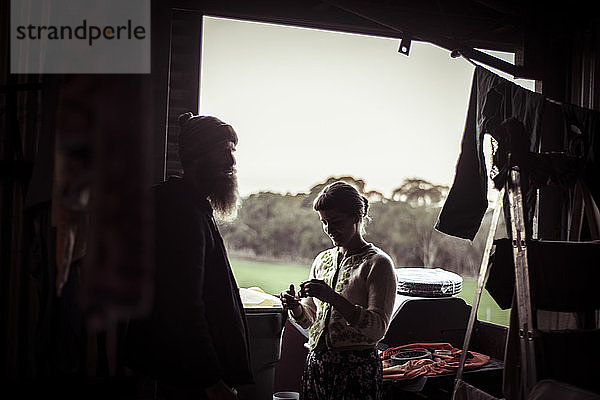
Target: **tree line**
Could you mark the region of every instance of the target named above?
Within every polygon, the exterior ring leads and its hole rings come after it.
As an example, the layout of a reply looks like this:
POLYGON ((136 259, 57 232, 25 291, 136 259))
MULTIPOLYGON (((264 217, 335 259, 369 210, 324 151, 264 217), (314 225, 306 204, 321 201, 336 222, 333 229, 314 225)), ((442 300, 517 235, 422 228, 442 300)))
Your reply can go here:
POLYGON ((242 200, 236 221, 219 223, 226 245, 230 251, 260 258, 304 263, 308 265, 319 252, 332 246, 330 239, 323 232, 318 215, 312 208, 312 203, 323 187, 337 180, 343 180, 353 185, 370 200, 369 215, 371 220, 366 226, 365 239, 386 251, 393 259, 396 267, 419 266, 431 268, 439 267, 459 274, 464 277, 477 277, 492 212, 487 212, 478 234, 472 242, 442 234, 434 229, 435 222, 448 192, 448 187, 434 184, 419 178, 405 179, 389 198, 376 191, 365 191, 365 181, 348 176, 329 178, 324 182, 314 186, 307 192, 293 195, 264 192, 252 194, 242 200))

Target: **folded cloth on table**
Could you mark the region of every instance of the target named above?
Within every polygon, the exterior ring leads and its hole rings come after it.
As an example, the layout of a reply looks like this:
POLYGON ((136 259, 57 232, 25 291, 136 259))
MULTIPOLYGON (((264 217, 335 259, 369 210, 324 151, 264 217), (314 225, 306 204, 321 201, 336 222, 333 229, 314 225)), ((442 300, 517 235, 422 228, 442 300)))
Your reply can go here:
MULTIPOLYGON (((384 364, 383 375, 383 380, 404 380, 413 379, 419 376, 426 375, 433 375, 456 372, 459 366, 462 350, 454 347, 448 343, 414 343, 401 346, 388 348, 380 354, 384 364), (390 366, 390 361, 392 355, 403 351, 411 350, 426 349, 432 352, 434 359, 425 359, 411 360, 404 364, 390 366), (435 350, 448 350, 451 354, 434 354, 435 350)), ((486 355, 469 350, 463 369, 468 370, 478 368, 489 362, 490 357, 486 355)))

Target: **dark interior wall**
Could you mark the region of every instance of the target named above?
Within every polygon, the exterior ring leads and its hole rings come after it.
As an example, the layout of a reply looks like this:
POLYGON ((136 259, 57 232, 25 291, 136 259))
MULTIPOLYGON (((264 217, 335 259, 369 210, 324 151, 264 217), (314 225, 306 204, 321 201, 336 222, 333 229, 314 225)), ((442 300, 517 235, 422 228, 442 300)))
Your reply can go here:
POLYGON ((168 103, 166 157, 165 177, 181 174, 181 166, 178 155, 178 138, 179 134, 178 123, 178 117, 185 112, 197 113, 199 109, 199 98, 201 50, 202 16, 201 11, 177 8, 172 10, 170 58, 169 65, 169 84, 168 103))
POLYGON ((151 129, 147 132, 152 132, 148 139, 153 142, 153 155, 152 165, 154 182, 159 182, 164 179, 166 168, 166 134, 168 87, 169 65, 170 59, 171 5, 171 1, 157 0, 151 0, 152 7, 151 22, 151 71, 152 99, 151 114, 145 115, 151 118, 151 129))
POLYGON ((148 284, 151 274, 152 205, 145 194, 149 186, 164 177, 170 21, 168 3, 153 0, 151 28, 152 48, 151 75, 17 75, 9 73, 9 2, 2 2, 0 8, 1 43, 0 88, 1 122, 0 159, 0 316, 0 352, 3 378, 26 379, 42 376, 114 376, 121 373, 117 351, 121 320, 130 313, 146 312, 150 299, 148 284), (72 202, 86 191, 90 191, 92 200, 82 208, 72 202), (70 234, 75 243, 67 266, 63 252, 68 247, 70 234))
MULTIPOLYGON (((63 333, 84 328, 78 308, 83 300, 89 308, 99 308, 108 291, 106 273, 130 265, 147 265, 149 221, 144 192, 151 182, 148 132, 152 129, 148 113, 150 79, 142 76, 89 76, 81 75, 43 80, 39 114, 27 109, 18 110, 16 125, 4 132, 8 135, 18 130, 23 142, 30 140, 32 133, 23 128, 32 123, 44 128, 36 138, 35 150, 24 154, 24 159, 4 160, 13 167, 19 162, 27 172, 3 179, 2 192, 6 201, 2 203, 4 237, 2 258, 3 310, 9 316, 4 345, 7 374, 35 374, 40 370, 36 360, 61 355, 48 353, 48 346, 56 345, 63 333), (60 253, 68 233, 76 232, 72 265, 63 266, 64 258, 60 253), (83 210, 71 203, 73 190, 91 190, 93 201, 83 210), (56 282, 62 280, 61 271, 64 275, 65 287, 59 297, 56 282), (90 290, 87 297, 76 289, 83 284, 90 290), (60 175, 55 180, 53 170, 60 175), (95 222, 88 226, 90 217, 95 222), (68 274, 62 267, 70 268, 68 274), (56 184, 48 186, 48 180, 56 184), (92 240, 87 240, 88 232, 92 240)), ((80 331, 75 340, 80 343, 83 349, 86 339, 85 332, 80 331)), ((63 366, 68 371, 81 367, 81 359, 73 360, 77 367, 63 366)))
POLYGON ((197 51, 184 50, 191 55, 182 55, 175 47, 177 74, 169 80, 172 6, 170 2, 153 0, 151 19, 151 75, 15 75, 9 73, 9 2, 1 2, 2 51, 0 100, 4 111, 0 116, 3 128, 0 144, 1 267, 0 272, 0 308, 3 324, 0 331, 3 377, 24 379, 39 376, 113 376, 121 373, 117 348, 122 322, 129 314, 146 312, 151 301, 148 285, 151 274, 152 204, 145 195, 147 187, 165 178, 168 127, 175 127, 178 111, 197 111, 197 86, 201 19, 197 16, 182 34, 196 33, 195 40, 185 40, 188 45, 196 44, 197 51), (65 193, 73 189, 72 183, 92 192, 92 200, 84 211, 65 206, 65 193), (73 231, 78 231, 68 268, 61 265, 61 251, 73 231), (174 95, 171 116, 167 116, 169 82, 174 95), (181 89, 190 91, 181 96, 181 89))
MULTIPOLYGON (((600 30, 597 18, 583 18, 577 21, 573 20, 566 26, 558 21, 548 20, 541 20, 536 24, 529 27, 525 48, 525 64, 539 72, 541 91, 545 96, 558 102, 568 103, 595 110, 600 110, 600 81, 597 77, 600 70, 600 30)), ((565 206, 569 200, 568 192, 555 187, 547 187, 540 190, 539 238, 551 240, 565 240, 568 215, 569 210, 565 206)), ((556 104, 548 104, 545 112, 542 145, 541 150, 546 152, 565 151, 565 138, 560 106, 556 104)))
POLYGON ((38 149, 38 143, 43 136, 42 127, 43 116, 41 81, 40 76, 13 76, 9 74, 9 2, 1 2, 0 7, 0 83, 0 259, 0 319, 2 323, 0 333, 1 368, 4 376, 26 370, 27 360, 31 356, 30 347, 33 339, 30 328, 34 325, 28 314, 20 311, 35 308, 35 302, 25 294, 33 289, 23 268, 27 261, 21 251, 24 237, 26 234, 24 208, 28 181, 32 173, 33 161, 38 149))

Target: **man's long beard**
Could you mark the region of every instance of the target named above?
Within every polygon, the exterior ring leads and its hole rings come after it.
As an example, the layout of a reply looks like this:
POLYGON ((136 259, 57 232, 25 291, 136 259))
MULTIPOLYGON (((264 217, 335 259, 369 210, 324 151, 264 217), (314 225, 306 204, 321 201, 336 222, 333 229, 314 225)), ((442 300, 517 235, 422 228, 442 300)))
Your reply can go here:
POLYGON ((238 187, 237 177, 235 173, 219 175, 212 188, 211 192, 208 197, 210 203, 217 217, 218 218, 225 221, 231 221, 236 218, 239 204, 238 187))

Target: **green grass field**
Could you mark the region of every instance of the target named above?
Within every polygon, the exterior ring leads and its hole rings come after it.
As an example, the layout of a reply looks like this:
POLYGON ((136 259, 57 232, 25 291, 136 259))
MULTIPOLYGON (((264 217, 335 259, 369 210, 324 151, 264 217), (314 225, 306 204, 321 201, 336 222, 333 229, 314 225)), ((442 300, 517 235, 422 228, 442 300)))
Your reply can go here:
MULTIPOLYGON (((240 287, 259 287, 267 293, 275 294, 279 293, 288 287, 290 283, 294 283, 296 287, 301 282, 307 279, 310 265, 302 265, 282 263, 275 263, 255 261, 237 257, 231 257, 231 264, 237 282, 240 287)), ((482 295, 478 311, 478 319, 495 323, 502 325, 507 326, 509 321, 509 310, 501 310, 485 289, 482 295)), ((463 279, 462 291, 457 296, 463 298, 465 302, 471 305, 473 301, 477 283, 476 279, 463 279)))

